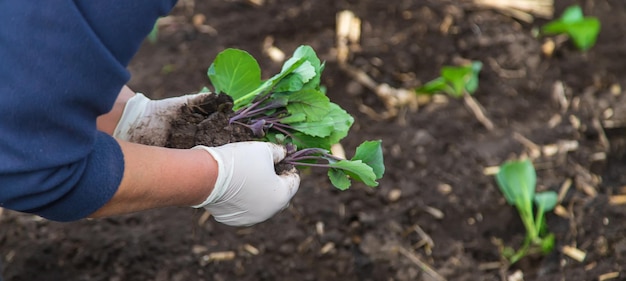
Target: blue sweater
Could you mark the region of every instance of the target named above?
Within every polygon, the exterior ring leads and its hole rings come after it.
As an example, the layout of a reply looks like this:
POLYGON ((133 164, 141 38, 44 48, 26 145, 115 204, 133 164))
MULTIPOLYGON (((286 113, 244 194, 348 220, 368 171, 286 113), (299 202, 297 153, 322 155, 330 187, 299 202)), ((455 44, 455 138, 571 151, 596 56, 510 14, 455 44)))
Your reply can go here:
POLYGON ((159 16, 167 14, 175 4, 176 0, 44 0, 2 0, 0 4, 0 207, 36 214, 52 220, 69 221, 83 218, 94 212, 110 200, 120 184, 124 169, 123 155, 117 142, 110 136, 96 129, 96 117, 110 111, 119 92, 130 78, 126 67, 159 16))

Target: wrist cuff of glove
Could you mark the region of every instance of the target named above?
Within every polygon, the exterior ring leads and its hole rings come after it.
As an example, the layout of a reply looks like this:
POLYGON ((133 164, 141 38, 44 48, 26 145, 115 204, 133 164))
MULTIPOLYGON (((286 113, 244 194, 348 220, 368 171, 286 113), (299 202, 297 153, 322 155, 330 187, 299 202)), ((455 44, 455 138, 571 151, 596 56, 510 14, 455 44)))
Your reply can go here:
POLYGON ((190 207, 196 208, 200 208, 204 207, 209 204, 217 202, 223 196, 226 191, 228 184, 228 180, 229 176, 226 174, 227 172, 224 166, 224 160, 220 154, 214 149, 209 147, 203 146, 196 146, 191 149, 199 149, 207 151, 210 155, 214 158, 218 165, 218 175, 213 189, 210 195, 200 204, 192 206, 190 207))
POLYGON ((147 105, 151 100, 142 94, 138 93, 128 100, 126 104, 121 117, 113 133, 113 137, 126 141, 130 140, 130 131, 143 115, 147 105))

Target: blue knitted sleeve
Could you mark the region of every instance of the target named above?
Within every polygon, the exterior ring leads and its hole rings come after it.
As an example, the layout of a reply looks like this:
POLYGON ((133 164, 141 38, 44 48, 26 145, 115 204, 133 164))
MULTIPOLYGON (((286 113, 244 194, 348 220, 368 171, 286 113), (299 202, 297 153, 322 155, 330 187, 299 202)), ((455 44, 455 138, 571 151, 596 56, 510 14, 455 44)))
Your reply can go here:
POLYGON ((0 1, 0 207, 37 214, 52 220, 69 221, 83 218, 94 212, 111 199, 120 184, 124 169, 122 150, 113 138, 97 130, 96 117, 110 111, 121 88, 128 82, 129 74, 126 67, 157 18, 169 12, 176 0, 120 0, 92 1, 50 0, 44 1, 28 0, 0 1))

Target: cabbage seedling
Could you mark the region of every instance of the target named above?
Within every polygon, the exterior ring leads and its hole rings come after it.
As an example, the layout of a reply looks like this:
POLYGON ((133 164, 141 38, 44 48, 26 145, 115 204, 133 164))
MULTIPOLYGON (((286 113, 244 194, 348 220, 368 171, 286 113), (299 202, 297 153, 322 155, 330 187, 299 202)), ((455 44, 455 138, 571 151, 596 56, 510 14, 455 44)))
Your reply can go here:
POLYGON ((486 116, 482 107, 472 96, 478 88, 479 82, 479 74, 482 68, 482 62, 474 60, 471 64, 462 66, 446 66, 442 67, 440 77, 430 81, 415 90, 416 94, 429 94, 444 93, 455 98, 463 98, 466 105, 479 121, 490 131, 494 126, 490 119, 486 116))
POLYGON ((442 92, 447 94, 452 97, 458 98, 462 97, 466 93, 472 95, 477 90, 479 82, 478 76, 482 68, 482 62, 478 61, 475 61, 470 64, 463 66, 446 66, 442 67, 440 77, 437 78, 428 82, 421 87, 414 90, 418 93, 433 94, 442 92))
POLYGON ((381 141, 366 141, 357 148, 355 155, 351 160, 340 159, 329 154, 328 149, 346 136, 354 121, 353 117, 338 105, 330 101, 320 83, 324 65, 310 46, 300 46, 294 52, 293 56, 284 63, 281 72, 266 80, 262 81, 260 67, 257 61, 246 51, 235 49, 227 49, 219 53, 207 72, 216 93, 224 93, 232 97, 234 113, 229 122, 247 127, 261 140, 288 145, 288 156, 282 161, 298 166, 327 167, 329 179, 334 186, 342 190, 349 188, 352 179, 373 187, 378 185, 377 180, 383 177, 384 170, 381 141))
POLYGON ((577 48, 584 51, 589 49, 595 44, 601 25, 599 20, 594 17, 585 17, 580 6, 575 5, 567 8, 559 18, 544 25, 541 30, 543 34, 548 35, 565 34, 570 37, 577 48))
POLYGON ((557 194, 553 191, 547 191, 539 193, 535 193, 536 183, 536 172, 530 160, 510 161, 503 164, 496 176, 496 181, 506 200, 509 204, 515 206, 526 230, 526 235, 522 246, 516 251, 508 248, 502 253, 509 261, 512 264, 529 254, 539 253, 544 254, 551 252, 554 247, 554 234, 548 232, 545 220, 545 213, 552 210, 555 206, 557 202, 557 194))

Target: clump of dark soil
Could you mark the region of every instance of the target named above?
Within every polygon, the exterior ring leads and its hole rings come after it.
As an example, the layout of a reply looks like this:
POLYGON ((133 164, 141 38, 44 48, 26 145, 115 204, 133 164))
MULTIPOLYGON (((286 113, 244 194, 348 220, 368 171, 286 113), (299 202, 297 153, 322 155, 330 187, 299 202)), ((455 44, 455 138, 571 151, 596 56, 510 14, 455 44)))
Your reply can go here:
MULTIPOLYGON (((240 124, 229 122, 231 117, 236 113, 233 110, 233 101, 231 97, 225 94, 209 94, 202 98, 198 103, 181 105, 179 118, 172 122, 165 147, 172 148, 187 149, 198 145, 202 145, 212 147, 238 142, 252 141, 259 140, 250 129, 240 124)), ((275 169, 278 174, 295 168, 293 165, 279 162, 275 165, 275 169)))
POLYGON ((218 146, 235 142, 250 141, 255 139, 252 131, 244 126, 234 123, 229 122, 230 117, 234 114, 232 98, 224 94, 211 94, 205 96, 201 101, 196 104, 189 104, 185 105, 180 108, 181 113, 179 119, 174 120, 167 139, 166 147, 186 149, 197 145, 214 146, 218 146))

